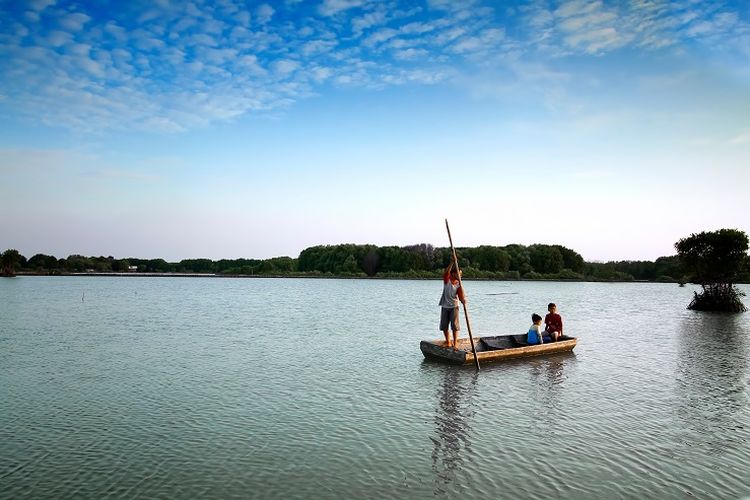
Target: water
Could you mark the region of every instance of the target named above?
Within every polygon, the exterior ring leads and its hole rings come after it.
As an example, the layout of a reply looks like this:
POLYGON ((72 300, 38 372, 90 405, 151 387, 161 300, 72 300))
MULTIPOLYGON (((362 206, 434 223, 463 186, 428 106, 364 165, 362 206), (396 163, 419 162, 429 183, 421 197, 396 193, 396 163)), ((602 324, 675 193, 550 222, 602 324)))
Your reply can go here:
POLYGON ((474 335, 526 332, 532 311, 544 315, 547 301, 556 301, 568 334, 580 338, 574 353, 483 366, 481 371, 423 361, 418 341, 437 337, 439 281, 260 279, 27 277, 0 281, 0 497, 71 498, 369 498, 400 497, 739 498, 750 494, 750 339, 750 314, 726 315, 686 311, 694 288, 665 284, 635 284, 466 282, 474 335))

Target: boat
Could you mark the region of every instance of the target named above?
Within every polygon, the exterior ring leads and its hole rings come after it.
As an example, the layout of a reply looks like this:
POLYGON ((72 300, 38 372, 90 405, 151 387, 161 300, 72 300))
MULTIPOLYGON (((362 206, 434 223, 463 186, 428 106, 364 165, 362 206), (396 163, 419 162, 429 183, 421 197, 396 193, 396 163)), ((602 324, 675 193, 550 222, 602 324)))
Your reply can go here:
MULTIPOLYGON (((572 351, 577 343, 576 337, 562 336, 558 341, 542 344, 530 345, 526 344, 526 334, 520 335, 506 335, 482 337, 474 340, 474 345, 477 353, 477 357, 480 363, 491 361, 536 356, 572 351)), ((455 364, 466 364, 475 362, 469 338, 460 338, 458 342, 458 348, 454 349, 446 346, 446 340, 421 340, 420 348, 425 358, 437 360, 455 364)))

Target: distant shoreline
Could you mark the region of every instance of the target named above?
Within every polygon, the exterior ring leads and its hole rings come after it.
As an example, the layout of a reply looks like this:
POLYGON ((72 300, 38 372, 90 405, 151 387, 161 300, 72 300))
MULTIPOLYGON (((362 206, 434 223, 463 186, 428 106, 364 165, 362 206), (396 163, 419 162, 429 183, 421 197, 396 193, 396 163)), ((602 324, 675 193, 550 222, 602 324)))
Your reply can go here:
MULTIPOLYGON (((91 272, 50 274, 29 272, 18 272, 16 277, 112 277, 135 278, 151 277, 164 278, 208 278, 231 279, 259 278, 272 279, 295 278, 309 279, 382 280, 430 281, 442 279, 439 277, 374 276, 328 275, 304 275, 282 274, 226 274, 204 273, 148 273, 128 272, 124 273, 114 272, 91 272)), ((470 278, 466 277, 464 281, 528 282, 569 282, 592 283, 655 283, 678 284, 678 281, 618 280, 574 279, 554 279, 542 278, 528 279, 470 278)))

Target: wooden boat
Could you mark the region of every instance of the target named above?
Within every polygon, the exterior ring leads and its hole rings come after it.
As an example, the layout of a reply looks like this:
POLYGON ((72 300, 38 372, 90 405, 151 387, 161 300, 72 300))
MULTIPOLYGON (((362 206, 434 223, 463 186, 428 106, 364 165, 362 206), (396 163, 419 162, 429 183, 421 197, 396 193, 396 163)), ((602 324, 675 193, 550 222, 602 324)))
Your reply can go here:
MULTIPOLYGON (((491 361, 543 355, 571 351, 576 345, 577 341, 575 337, 562 336, 560 340, 543 344, 531 345, 526 344, 526 334, 521 335, 509 335, 475 338, 474 343, 477 353, 477 357, 480 363, 491 361)), ((460 338, 458 342, 458 349, 447 348, 444 340, 420 341, 420 348, 425 357, 456 364, 466 364, 475 362, 469 338, 460 338)))

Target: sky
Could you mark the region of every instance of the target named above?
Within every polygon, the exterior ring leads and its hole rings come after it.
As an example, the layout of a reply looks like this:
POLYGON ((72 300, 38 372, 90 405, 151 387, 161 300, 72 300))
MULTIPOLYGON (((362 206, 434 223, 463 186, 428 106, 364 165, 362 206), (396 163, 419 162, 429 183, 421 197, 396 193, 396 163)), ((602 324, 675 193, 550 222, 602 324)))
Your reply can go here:
POLYGON ((0 249, 15 248, 28 258, 39 252, 60 258, 74 254, 167 259, 297 256, 302 249, 317 244, 448 245, 444 219, 448 218, 456 246, 559 243, 579 252, 587 261, 650 260, 674 253, 674 242, 692 233, 723 228, 750 229, 750 2, 722 0, 409 1, 331 0, 256 2, 245 0, 190 1, 0 0, 0 249))

